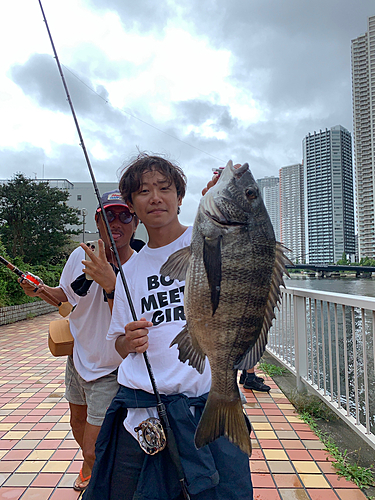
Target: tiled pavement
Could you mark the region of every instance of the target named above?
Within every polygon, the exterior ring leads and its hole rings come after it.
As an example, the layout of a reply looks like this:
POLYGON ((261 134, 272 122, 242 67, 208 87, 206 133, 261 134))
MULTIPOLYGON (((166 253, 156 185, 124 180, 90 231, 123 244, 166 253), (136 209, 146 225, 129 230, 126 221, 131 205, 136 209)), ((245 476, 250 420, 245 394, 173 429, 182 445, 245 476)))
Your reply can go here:
MULTIPOLYGON (((59 317, 57 313, 43 316, 0 327, 0 500, 76 500, 79 496, 71 486, 80 469, 82 458, 81 453, 70 431, 68 405, 64 398, 64 374, 65 358, 54 358, 49 352, 47 346, 48 322, 59 317)), ((290 403, 272 380, 267 378, 267 382, 272 388, 269 394, 243 390, 247 399, 246 410, 250 417, 255 431, 251 461, 252 478, 254 486, 254 499, 259 500, 365 500, 365 496, 355 485, 336 475, 324 447, 307 425, 301 421, 290 403)))

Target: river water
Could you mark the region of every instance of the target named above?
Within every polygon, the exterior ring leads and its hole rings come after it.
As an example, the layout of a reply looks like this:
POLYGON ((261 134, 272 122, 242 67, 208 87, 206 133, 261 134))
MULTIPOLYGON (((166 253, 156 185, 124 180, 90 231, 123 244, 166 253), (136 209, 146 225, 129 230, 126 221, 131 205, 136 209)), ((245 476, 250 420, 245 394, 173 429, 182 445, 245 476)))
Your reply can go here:
POLYGON ((322 278, 299 276, 295 276, 291 273, 291 279, 285 276, 285 286, 288 288, 305 288, 313 290, 320 290, 329 292, 342 293, 354 295, 360 295, 370 297, 375 297, 375 278, 357 278, 353 277, 337 278, 322 278))

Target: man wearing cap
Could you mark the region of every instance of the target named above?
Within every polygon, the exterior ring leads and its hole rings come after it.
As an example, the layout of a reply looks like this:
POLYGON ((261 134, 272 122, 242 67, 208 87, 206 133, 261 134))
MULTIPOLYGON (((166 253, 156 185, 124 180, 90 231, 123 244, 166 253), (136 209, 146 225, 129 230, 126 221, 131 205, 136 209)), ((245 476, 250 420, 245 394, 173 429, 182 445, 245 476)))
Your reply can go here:
MULTIPOLYGON (((117 266, 99 206, 95 215, 95 219, 101 240, 99 240, 99 256, 92 255, 89 260, 85 260, 85 250, 88 254, 91 250, 83 243, 71 253, 63 270, 58 287, 53 288, 42 284, 36 292, 25 283, 20 284, 29 296, 40 295, 41 291, 46 290, 60 302, 68 302, 75 307, 69 317, 70 328, 74 341, 73 356, 68 356, 65 375, 66 397, 70 407, 70 422, 73 434, 82 450, 84 461, 80 472, 73 485, 74 490, 81 491, 87 487, 95 459, 95 443, 107 409, 118 390, 117 369, 122 359, 116 351, 113 344, 105 339, 111 319, 111 311, 116 281, 117 266), (87 273, 94 281, 87 281, 83 272, 87 273)), ((104 193, 102 201, 122 265, 132 258, 134 251, 130 245, 138 223, 137 218, 133 216, 122 199, 119 190, 104 193)))

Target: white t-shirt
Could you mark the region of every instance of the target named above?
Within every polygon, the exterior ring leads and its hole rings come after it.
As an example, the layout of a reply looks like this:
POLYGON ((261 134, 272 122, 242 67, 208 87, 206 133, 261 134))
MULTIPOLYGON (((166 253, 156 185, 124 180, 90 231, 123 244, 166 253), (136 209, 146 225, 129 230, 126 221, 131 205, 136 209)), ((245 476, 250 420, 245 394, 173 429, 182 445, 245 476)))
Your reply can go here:
POLYGON ((106 337, 111 319, 111 315, 108 303, 104 302, 103 289, 94 281, 90 287, 86 296, 81 297, 74 293, 70 285, 82 272, 83 266, 82 262, 85 258, 85 251, 79 246, 71 254, 63 270, 60 280, 60 286, 65 293, 71 305, 76 306, 69 317, 70 329, 74 338, 73 359, 75 367, 82 378, 89 382, 109 374, 117 368, 122 360, 114 347, 113 342, 109 342, 106 337))
MULTIPOLYGON (((190 245, 192 230, 191 226, 176 240, 168 245, 158 248, 149 248, 147 244, 132 260, 124 264, 123 268, 138 320, 143 317, 155 325, 149 329, 149 347, 147 351, 149 359, 159 392, 166 395, 182 393, 189 397, 199 396, 209 391, 211 383, 211 374, 208 359, 206 361, 204 373, 200 375, 196 369, 185 363, 179 362, 177 346, 169 347, 171 342, 182 329, 186 323, 183 307, 184 301, 184 281, 171 280, 160 276, 160 269, 171 254, 180 249, 190 245)), ((138 389, 153 393, 152 387, 142 354, 131 353, 122 362, 119 368, 118 381, 121 385, 131 388, 138 389)), ((107 338, 113 341, 125 332, 125 325, 133 321, 123 286, 118 274, 112 318, 107 338)), ((133 429, 143 420, 150 416, 150 411, 143 409, 129 409, 125 424, 126 429, 134 435, 133 429)), ((157 417, 156 409, 151 413, 157 417)))

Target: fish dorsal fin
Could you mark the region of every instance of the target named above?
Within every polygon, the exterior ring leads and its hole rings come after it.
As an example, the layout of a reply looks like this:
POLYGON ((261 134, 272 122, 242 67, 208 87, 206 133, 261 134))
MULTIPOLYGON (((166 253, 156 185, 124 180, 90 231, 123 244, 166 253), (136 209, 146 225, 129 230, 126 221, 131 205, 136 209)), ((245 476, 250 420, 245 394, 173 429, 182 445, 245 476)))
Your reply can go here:
POLYGON ((219 304, 221 280, 221 251, 222 237, 221 235, 216 238, 210 238, 206 237, 204 240, 203 257, 204 264, 211 293, 212 314, 213 316, 219 304))
POLYGON ((184 281, 186 277, 187 271, 189 267, 191 252, 190 246, 181 249, 173 253, 168 259, 162 266, 160 270, 161 275, 168 276, 172 279, 176 279, 179 281, 184 281))
POLYGON ((189 360, 188 364, 195 368, 202 375, 204 370, 205 364, 205 355, 199 346, 192 338, 188 330, 188 325, 186 324, 181 332, 175 337, 170 346, 177 345, 179 352, 179 359, 181 362, 185 362, 189 360))
POLYGON ((273 271, 271 279, 271 285, 265 311, 261 332, 256 342, 242 357, 233 368, 238 369, 249 369, 253 368, 263 355, 267 344, 269 330, 275 317, 274 309, 280 303, 281 295, 280 287, 283 286, 285 287, 283 277, 284 272, 288 277, 289 275, 285 265, 294 265, 283 252, 289 250, 279 242, 276 242, 275 259, 273 271))

